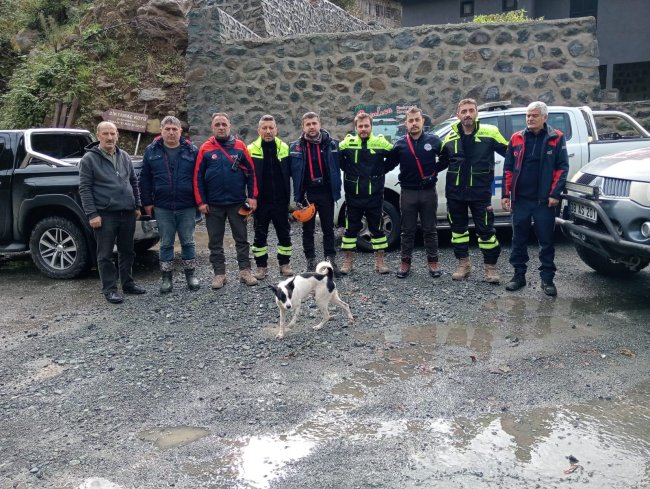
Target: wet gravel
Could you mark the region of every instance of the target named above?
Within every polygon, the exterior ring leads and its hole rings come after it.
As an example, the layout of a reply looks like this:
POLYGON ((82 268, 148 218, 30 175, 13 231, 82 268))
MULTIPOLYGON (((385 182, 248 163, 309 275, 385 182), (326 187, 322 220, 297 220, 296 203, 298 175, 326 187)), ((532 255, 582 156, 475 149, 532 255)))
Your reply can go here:
MULTIPOLYGON (((319 320, 318 310, 310 299, 296 327, 281 341, 274 339, 279 315, 267 284, 281 280, 274 259, 270 259, 270 277, 254 288, 238 283, 233 246, 228 246, 228 282, 221 291, 209 289, 211 275, 205 246, 200 245, 199 274, 203 287, 195 293, 185 289, 182 275, 176 272, 173 294, 159 295, 155 252, 138 259, 135 279, 149 290, 145 296, 128 296, 121 306, 108 305, 100 294, 97 275, 69 282, 53 282, 38 275, 28 261, 13 258, 0 260, 0 291, 4 305, 0 328, 0 488, 75 488, 91 477, 101 477, 123 488, 269 487, 274 488, 432 487, 465 487, 459 480, 472 480, 481 487, 535 487, 514 470, 504 466, 487 475, 468 467, 463 474, 434 470, 424 477, 414 460, 437 443, 431 424, 439 419, 475 418, 500 413, 519 415, 530 410, 599 400, 612 403, 650 378, 649 272, 624 280, 605 279, 587 270, 566 241, 558 245, 558 298, 544 297, 534 270, 529 273, 529 286, 514 294, 482 281, 479 267, 467 282, 451 282, 455 261, 448 243, 440 249, 444 276, 433 280, 426 272, 424 250, 416 249, 413 273, 405 280, 374 274, 372 256, 359 253, 353 274, 336 282, 342 298, 349 304, 357 321, 349 324, 340 309, 321 331, 310 330, 319 320), (241 452, 249 439, 280 436, 288 447, 294 435, 311 443, 304 454, 281 461, 274 476, 243 479, 241 452), (164 450, 141 435, 147 430, 173 427, 204 427, 208 436, 164 450)), ((292 266, 299 271, 305 267, 296 226, 292 266)), ((506 249, 498 265, 504 279, 510 275, 506 249)), ((397 266, 398 252, 387 255, 392 269, 397 266)), ((472 248, 472 263, 479 265, 479 249, 472 248)))

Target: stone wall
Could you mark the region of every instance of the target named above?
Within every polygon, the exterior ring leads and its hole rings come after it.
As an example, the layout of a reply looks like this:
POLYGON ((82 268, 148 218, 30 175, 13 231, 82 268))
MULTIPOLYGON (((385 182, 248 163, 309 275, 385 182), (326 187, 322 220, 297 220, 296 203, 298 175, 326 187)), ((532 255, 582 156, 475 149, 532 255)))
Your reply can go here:
POLYGON ((650 101, 627 102, 613 102, 593 104, 592 107, 595 110, 616 110, 624 112, 635 118, 646 130, 650 131, 650 101))
POLYGON ((196 48, 197 44, 205 44, 213 49, 217 49, 224 43, 228 41, 240 41, 246 39, 262 39, 258 35, 253 32, 224 11, 219 8, 206 7, 208 8, 195 9, 191 10, 188 16, 188 34, 192 29, 196 34, 188 44, 188 52, 196 48))
POLYGON ((281 37, 299 34, 314 33, 355 31, 371 29, 365 22, 350 15, 345 11, 327 0, 308 1, 304 0, 244 0, 237 2, 230 0, 212 0, 211 4, 220 8, 261 37, 281 37))
POLYGON ((217 109, 232 113, 234 130, 249 140, 253 136, 259 117, 265 113, 275 114, 280 123, 284 138, 298 137, 302 114, 310 109, 320 112, 324 126, 340 138, 349 130, 355 106, 361 103, 402 103, 416 101, 435 121, 452 114, 459 99, 469 96, 483 102, 510 99, 514 106, 524 106, 535 99, 559 105, 588 105, 599 98, 598 52, 593 18, 578 19, 494 25, 467 24, 405 28, 396 30, 307 35, 278 39, 232 41, 217 46, 206 42, 201 28, 190 21, 188 56, 188 112, 192 136, 199 141, 209 135, 209 114, 217 109))

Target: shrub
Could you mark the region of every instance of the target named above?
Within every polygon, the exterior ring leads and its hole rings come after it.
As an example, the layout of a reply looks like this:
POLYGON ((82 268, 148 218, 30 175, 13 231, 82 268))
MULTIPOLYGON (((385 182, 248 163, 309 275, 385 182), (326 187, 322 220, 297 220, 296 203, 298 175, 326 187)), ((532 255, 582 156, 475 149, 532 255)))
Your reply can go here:
POLYGON ((525 9, 511 11, 497 14, 476 15, 473 19, 474 23, 488 24, 493 23, 508 23, 525 22, 533 20, 543 20, 543 17, 532 19, 528 17, 525 9))

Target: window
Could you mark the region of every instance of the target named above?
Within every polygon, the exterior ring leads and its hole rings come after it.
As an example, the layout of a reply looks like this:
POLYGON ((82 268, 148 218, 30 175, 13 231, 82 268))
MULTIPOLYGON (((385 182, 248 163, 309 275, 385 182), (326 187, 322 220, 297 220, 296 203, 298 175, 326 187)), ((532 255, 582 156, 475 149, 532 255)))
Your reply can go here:
MULTIPOLYGON (((549 113, 547 121, 546 121, 548 125, 563 132, 568 142, 572 136, 571 129, 571 125, 569 119, 568 114, 564 113, 549 113)), ((511 134, 522 130, 526 128, 526 114, 516 114, 511 116, 511 134)))
POLYGON ((607 81, 607 65, 601 65, 599 66, 599 70, 600 88, 604 90, 608 87, 606 85, 607 81))
POLYGON ((0 170, 10 170, 13 166, 13 153, 10 148, 7 140, 5 140, 3 136, 0 136, 0 170))
POLYGON ((598 4, 598 0, 570 0, 570 18, 592 16, 597 18, 598 4))
POLYGON ((518 0, 503 0, 502 5, 502 9, 504 12, 517 10, 518 8, 518 0))
POLYGON ((464 0, 466 1, 461 1, 460 6, 460 14, 461 18, 474 16, 474 1, 472 0, 464 0))

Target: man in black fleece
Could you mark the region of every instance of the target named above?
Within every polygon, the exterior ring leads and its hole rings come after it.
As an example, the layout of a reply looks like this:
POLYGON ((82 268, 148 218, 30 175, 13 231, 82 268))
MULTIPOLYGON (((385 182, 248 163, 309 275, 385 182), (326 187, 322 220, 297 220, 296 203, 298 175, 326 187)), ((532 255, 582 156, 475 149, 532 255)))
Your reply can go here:
POLYGON ((98 125, 96 135, 99 141, 87 146, 87 151, 80 161, 80 182, 79 189, 83 208, 89 220, 89 225, 93 229, 97 245, 97 265, 102 285, 102 292, 108 302, 116 304, 123 302, 123 298, 117 289, 118 272, 113 262, 113 247, 117 245, 120 278, 123 292, 129 294, 145 294, 145 289, 134 282, 132 275, 132 266, 135 255, 133 244, 136 220, 140 217, 141 200, 137 180, 130 157, 127 153, 117 147, 118 131, 113 123, 104 121, 98 125))

